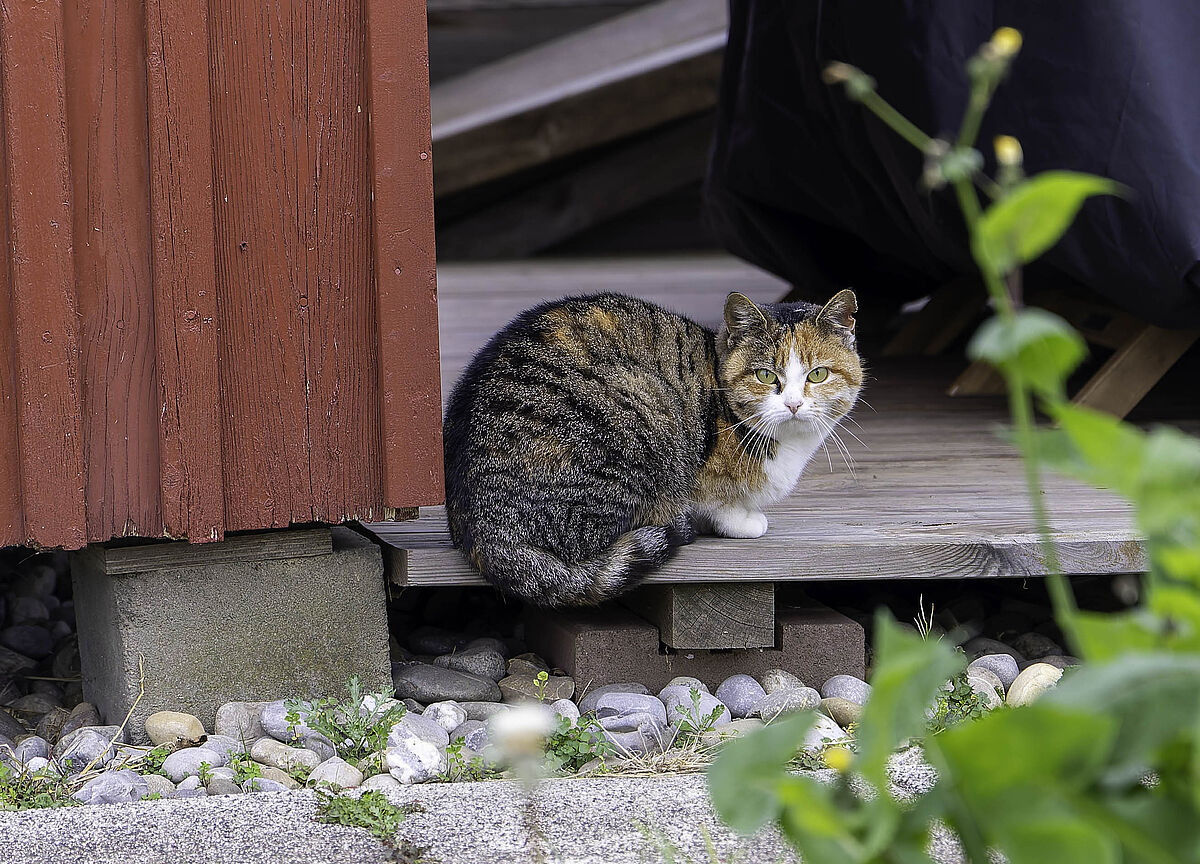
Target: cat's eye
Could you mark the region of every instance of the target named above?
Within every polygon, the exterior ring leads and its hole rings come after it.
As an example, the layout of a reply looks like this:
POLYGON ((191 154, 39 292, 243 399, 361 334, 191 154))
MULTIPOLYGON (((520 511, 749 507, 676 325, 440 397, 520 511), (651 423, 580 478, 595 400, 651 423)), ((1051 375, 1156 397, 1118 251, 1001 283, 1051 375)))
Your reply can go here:
POLYGON ((767 369, 758 369, 755 373, 757 380, 763 384, 772 385, 778 383, 778 376, 774 371, 767 369))
POLYGON ((821 383, 828 379, 830 370, 826 367, 817 367, 808 372, 807 380, 813 383, 821 383))

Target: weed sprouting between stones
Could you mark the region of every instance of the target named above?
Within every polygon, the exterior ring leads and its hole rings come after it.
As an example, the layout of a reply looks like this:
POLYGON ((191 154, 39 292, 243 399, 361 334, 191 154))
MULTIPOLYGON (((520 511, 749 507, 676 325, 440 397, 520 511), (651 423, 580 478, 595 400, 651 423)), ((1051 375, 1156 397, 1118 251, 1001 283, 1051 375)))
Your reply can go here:
POLYGON ((61 807, 78 806, 79 802, 71 797, 72 790, 69 784, 48 766, 38 771, 31 771, 0 762, 0 810, 44 809, 61 807))
POLYGON ((393 850, 396 860, 405 864, 434 864, 433 859, 427 857, 425 851, 397 837, 401 824, 408 814, 424 810, 418 803, 398 806, 391 803, 383 793, 377 790, 368 790, 356 797, 341 795, 320 788, 316 790, 317 806, 316 820, 323 823, 363 829, 393 850))
POLYGON ((603 730, 593 716, 583 715, 574 726, 565 716, 558 718, 557 727, 546 742, 546 760, 551 771, 555 773, 576 773, 582 766, 596 758, 602 758, 616 753, 616 748, 605 738, 603 730))
POLYGON ((379 758, 387 746, 387 739, 391 729, 407 713, 404 705, 395 701, 388 692, 364 694, 360 679, 356 676, 350 679, 347 686, 347 698, 340 701, 330 697, 320 698, 307 703, 289 702, 286 719, 292 732, 302 724, 327 738, 335 747, 339 756, 358 768, 364 760, 379 758))

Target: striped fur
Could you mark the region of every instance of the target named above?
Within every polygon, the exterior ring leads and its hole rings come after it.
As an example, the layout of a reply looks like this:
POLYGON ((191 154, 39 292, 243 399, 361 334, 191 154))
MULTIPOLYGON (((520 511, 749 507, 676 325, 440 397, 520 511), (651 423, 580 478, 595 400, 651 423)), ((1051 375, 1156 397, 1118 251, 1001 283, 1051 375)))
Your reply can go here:
POLYGON ((474 567, 501 590, 541 606, 592 605, 625 591, 693 538, 693 526, 739 537, 720 521, 727 515, 760 510, 781 486, 771 475, 799 432, 811 438, 825 426, 791 419, 791 425, 766 417, 784 390, 759 383, 753 372, 766 366, 822 363, 831 369, 827 403, 832 423, 849 411, 861 385, 861 367, 853 346, 853 294, 844 292, 824 308, 802 303, 756 306, 740 294, 731 295, 726 305, 726 325, 719 334, 653 304, 623 295, 604 294, 547 303, 524 312, 497 334, 472 361, 451 394, 444 425, 448 520, 452 538, 474 567))

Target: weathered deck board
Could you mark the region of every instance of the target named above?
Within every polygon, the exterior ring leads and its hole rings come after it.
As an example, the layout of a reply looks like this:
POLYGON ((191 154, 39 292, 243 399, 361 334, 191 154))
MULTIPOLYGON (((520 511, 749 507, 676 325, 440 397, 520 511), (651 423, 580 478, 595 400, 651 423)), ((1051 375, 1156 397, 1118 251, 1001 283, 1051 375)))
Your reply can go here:
MULTIPOLYGON (((772 525, 767 535, 756 540, 699 539, 646 581, 652 583, 842 579, 1025 577, 1046 573, 1026 495, 1020 459, 994 432, 1006 417, 1005 399, 988 397, 952 399, 944 395, 957 367, 953 361, 884 359, 872 366, 866 399, 847 425, 864 443, 842 433, 855 464, 852 472, 831 444, 829 458, 820 453, 793 497, 767 512, 772 525)), ((657 299, 709 325, 717 321, 725 292, 735 287, 763 300, 783 295, 783 284, 727 259, 682 259, 671 262, 528 262, 505 265, 460 265, 440 271, 444 394, 474 351, 515 312, 546 297, 600 290, 620 290, 657 299)), ((1056 476, 1048 476, 1045 492, 1064 570, 1072 575, 1144 571, 1145 554, 1128 505, 1117 497, 1056 476)), ((394 556, 407 564, 393 577, 412 585, 470 585, 483 583, 449 544, 442 508, 424 508, 420 520, 369 527, 381 538, 407 554, 394 556)))

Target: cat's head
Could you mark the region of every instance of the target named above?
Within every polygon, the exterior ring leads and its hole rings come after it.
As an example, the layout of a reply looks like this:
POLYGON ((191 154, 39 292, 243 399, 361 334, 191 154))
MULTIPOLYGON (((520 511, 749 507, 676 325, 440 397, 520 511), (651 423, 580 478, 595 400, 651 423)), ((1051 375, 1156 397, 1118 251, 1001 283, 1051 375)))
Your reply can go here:
POLYGON ((777 438, 826 432, 853 407, 863 383, 863 368, 856 350, 855 328, 856 298, 852 291, 844 289, 822 306, 809 303, 756 304, 742 293, 731 293, 726 300, 723 326, 717 343, 720 357, 719 385, 726 400, 745 428, 777 438))

